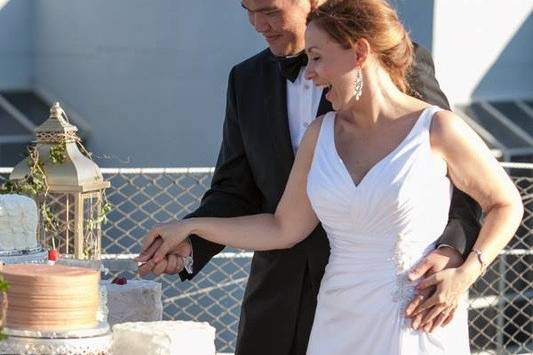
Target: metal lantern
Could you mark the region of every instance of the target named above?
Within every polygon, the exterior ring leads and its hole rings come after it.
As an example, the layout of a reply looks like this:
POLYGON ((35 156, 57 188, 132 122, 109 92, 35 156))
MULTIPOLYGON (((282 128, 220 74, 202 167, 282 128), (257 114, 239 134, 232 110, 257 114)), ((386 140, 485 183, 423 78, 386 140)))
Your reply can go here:
MULTIPOLYGON (((40 165, 46 179, 47 191, 37 196, 37 202, 41 209, 41 221, 37 237, 44 248, 51 249, 54 243, 60 254, 80 259, 88 259, 99 260, 101 251, 101 227, 105 189, 111 185, 104 180, 98 166, 88 157, 88 153, 84 151, 85 155, 79 150, 80 139, 77 134, 77 128, 69 122, 68 118, 58 102, 51 107, 49 118, 35 130, 36 138, 35 147, 40 165), (48 228, 42 219, 47 219, 43 209, 47 210, 48 215, 53 218, 53 229, 48 228)), ((10 180, 15 181, 26 178, 31 172, 30 165, 26 159, 15 166, 10 176, 10 180)))

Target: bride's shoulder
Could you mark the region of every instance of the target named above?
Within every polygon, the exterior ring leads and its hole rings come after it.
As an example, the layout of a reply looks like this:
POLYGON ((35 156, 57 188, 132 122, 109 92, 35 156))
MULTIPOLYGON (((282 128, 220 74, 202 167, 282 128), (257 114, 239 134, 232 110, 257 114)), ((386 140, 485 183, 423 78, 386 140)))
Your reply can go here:
POLYGON ((434 113, 431 123, 430 130, 431 143, 435 146, 446 146, 470 133, 471 129, 465 121, 457 114, 451 111, 445 110, 439 110, 434 113))
POLYGON ((304 135, 304 140, 307 136, 311 137, 307 139, 313 139, 311 140, 316 141, 320 132, 323 122, 326 118, 328 116, 332 114, 330 113, 326 113, 326 114, 316 117, 308 126, 304 135))
POLYGON ((332 113, 327 113, 317 117, 312 121, 307 129, 308 130, 319 130, 322 125, 322 123, 326 116, 330 115, 332 113))
POLYGON ((433 134, 440 135, 452 133, 453 131, 463 129, 466 124, 460 116, 453 112, 448 110, 441 109, 436 111, 433 115, 431 125, 431 133, 433 134))

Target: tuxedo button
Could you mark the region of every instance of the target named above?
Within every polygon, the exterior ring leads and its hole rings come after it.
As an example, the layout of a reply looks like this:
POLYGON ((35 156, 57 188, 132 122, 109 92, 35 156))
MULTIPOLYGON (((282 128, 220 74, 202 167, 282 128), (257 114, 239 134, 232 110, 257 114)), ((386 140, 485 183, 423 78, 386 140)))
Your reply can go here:
POLYGON ((309 90, 310 88, 311 87, 307 84, 305 84, 304 87, 305 90, 309 90))

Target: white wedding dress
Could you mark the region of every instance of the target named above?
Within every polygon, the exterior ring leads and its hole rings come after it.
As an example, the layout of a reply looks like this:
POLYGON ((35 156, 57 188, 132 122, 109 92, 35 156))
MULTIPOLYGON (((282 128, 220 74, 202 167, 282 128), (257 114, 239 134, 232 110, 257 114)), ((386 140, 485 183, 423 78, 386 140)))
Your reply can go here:
POLYGON ((429 134, 431 120, 438 107, 429 107, 423 111, 409 133, 397 147, 368 171, 359 184, 355 184, 338 154, 334 143, 334 130, 335 112, 330 112, 324 117, 315 149, 313 160, 308 177, 307 192, 313 208, 327 233, 330 244, 331 253, 319 291, 316 312, 307 352, 308 355, 391 355, 446 354, 455 355, 470 354, 467 321, 467 310, 464 300, 459 306, 451 323, 429 334, 411 329, 409 320, 404 317, 405 308, 414 295, 414 285, 406 277, 406 272, 432 250, 447 224, 452 190, 444 164, 431 154, 429 134))

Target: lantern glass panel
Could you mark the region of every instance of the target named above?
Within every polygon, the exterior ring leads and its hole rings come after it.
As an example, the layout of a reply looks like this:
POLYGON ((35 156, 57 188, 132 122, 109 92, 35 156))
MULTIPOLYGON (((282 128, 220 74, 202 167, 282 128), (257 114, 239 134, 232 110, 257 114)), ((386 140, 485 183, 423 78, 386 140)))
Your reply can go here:
POLYGON ((42 246, 46 249, 51 249, 54 245, 51 239, 54 239, 55 247, 62 255, 69 256, 73 256, 77 259, 100 259, 101 247, 100 243, 102 231, 101 226, 101 206, 104 193, 100 190, 82 193, 60 193, 48 192, 46 196, 46 202, 45 204, 51 213, 51 219, 53 223, 53 227, 48 227, 41 213, 41 221, 39 227, 39 240, 42 246))
POLYGON ((83 241, 84 239, 83 250, 85 258, 92 259, 100 259, 101 224, 99 220, 101 213, 102 192, 98 191, 83 194, 83 202, 84 224, 83 232, 84 234, 83 241))
MULTIPOLYGON (((43 219, 42 210, 40 214, 39 235, 39 240, 44 249, 51 249, 53 245, 52 239, 54 239, 56 249, 62 254, 70 254, 74 253, 75 220, 76 219, 74 207, 75 198, 75 194, 71 193, 59 193, 47 192, 45 204, 51 213, 53 227, 47 227, 46 223, 43 219)), ((41 196, 41 202, 43 197, 41 196)))

